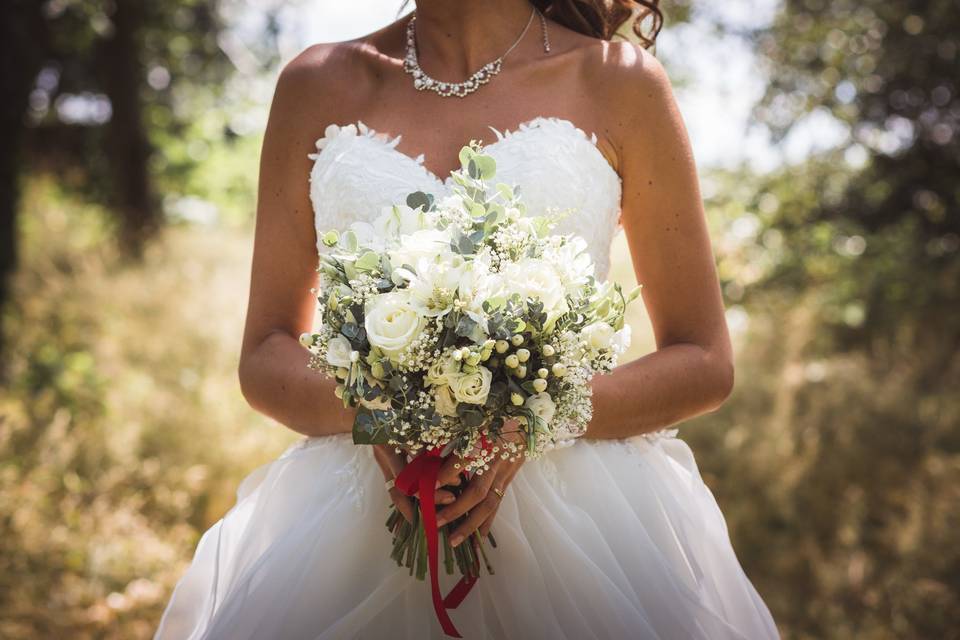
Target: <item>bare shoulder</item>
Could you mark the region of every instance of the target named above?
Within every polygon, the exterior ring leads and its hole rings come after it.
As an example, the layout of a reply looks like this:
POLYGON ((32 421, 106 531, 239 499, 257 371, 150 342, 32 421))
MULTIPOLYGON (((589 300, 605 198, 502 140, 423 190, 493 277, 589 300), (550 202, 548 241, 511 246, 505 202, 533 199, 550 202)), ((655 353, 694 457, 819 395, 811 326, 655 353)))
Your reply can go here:
POLYGON ((284 65, 278 77, 274 98, 274 109, 281 109, 280 117, 299 121, 301 117, 318 122, 324 118, 333 120, 346 113, 364 96, 368 77, 369 57, 362 42, 355 41, 311 45, 284 65))
POLYGON ((649 149, 652 145, 668 144, 669 140, 662 136, 671 135, 675 138, 682 120, 668 73, 660 61, 642 46, 629 42, 599 41, 584 51, 584 68, 591 95, 596 96, 598 104, 603 105, 603 119, 609 134, 617 146, 625 155, 632 146, 649 149))

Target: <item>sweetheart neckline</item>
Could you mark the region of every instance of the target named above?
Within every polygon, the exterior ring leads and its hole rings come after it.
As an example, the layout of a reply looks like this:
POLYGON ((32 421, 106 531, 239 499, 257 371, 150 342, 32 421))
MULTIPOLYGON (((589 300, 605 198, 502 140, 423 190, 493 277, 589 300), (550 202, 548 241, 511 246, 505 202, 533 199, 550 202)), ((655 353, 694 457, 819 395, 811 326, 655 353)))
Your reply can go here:
MULTIPOLYGON (((362 135, 381 144, 396 155, 413 163, 430 179, 445 189, 450 187, 452 176, 448 174, 443 180, 424 163, 425 153, 420 153, 417 157, 396 148, 404 134, 399 132, 390 140, 390 134, 373 129, 359 119, 351 122, 328 124, 322 137, 316 141, 317 154, 309 154, 310 159, 316 159, 327 140, 343 129, 355 128, 362 135)), ((608 171, 615 176, 618 182, 622 186, 622 178, 600 150, 597 144, 597 137, 595 131, 589 135, 569 119, 553 116, 538 115, 518 123, 513 130, 507 129, 501 132, 491 125, 487 125, 497 136, 496 140, 483 146, 486 150, 491 151, 517 134, 536 129, 546 122, 561 126, 588 143, 608 171)))

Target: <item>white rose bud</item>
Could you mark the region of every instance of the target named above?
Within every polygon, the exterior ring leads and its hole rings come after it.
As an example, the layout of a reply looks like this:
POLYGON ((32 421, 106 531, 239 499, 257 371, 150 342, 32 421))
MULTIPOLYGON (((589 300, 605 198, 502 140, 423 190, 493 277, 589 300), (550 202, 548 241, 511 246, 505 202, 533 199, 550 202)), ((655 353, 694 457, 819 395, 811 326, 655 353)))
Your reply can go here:
POLYGON ((555 350, 553 346, 549 344, 544 344, 542 350, 543 356, 550 357, 555 354, 555 350))
POLYGON ((512 393, 510 398, 513 405, 518 406, 522 405, 524 403, 524 399, 522 395, 517 392, 512 393))
POLYGON ((515 371, 515 375, 519 378, 524 378, 527 373, 527 369, 526 365, 519 365, 515 371))
POLYGON ((502 354, 508 350, 509 346, 508 342, 505 340, 497 340, 495 343, 495 348, 497 352, 502 354))
POLYGON ((542 392, 546 390, 548 384, 546 380, 542 378, 538 378, 533 381, 533 387, 537 393, 542 392))
POLYGON ((543 378, 544 379, 548 377, 549 373, 547 369, 542 367, 538 369, 537 374, 539 378, 543 378))
POLYGON ((517 350, 516 354, 518 358, 521 363, 525 362, 529 359, 531 355, 529 349, 522 348, 517 350))
POLYGON ((615 331, 608 323, 602 321, 593 323, 583 328, 581 336, 592 351, 596 352, 610 348, 611 344, 613 340, 615 331))
POLYGON ((329 340, 326 356, 326 360, 331 366, 340 367, 349 367, 351 363, 350 355, 353 350, 348 340, 343 335, 338 335, 329 340))
POLYGON ((369 342, 372 346, 379 347, 382 352, 391 358, 395 358, 419 336, 425 327, 427 321, 412 305, 408 294, 401 292, 392 292, 371 298, 366 304, 364 324, 369 342))
POLYGON ((559 377, 563 377, 567 371, 567 367, 562 363, 555 363, 552 368, 553 374, 559 377))
POLYGON ((556 406, 549 394, 545 392, 540 392, 527 398, 523 405, 530 410, 547 424, 549 424, 553 418, 556 410, 556 406))
POLYGON ((519 366, 519 360, 517 354, 509 354, 505 359, 505 363, 508 368, 515 368, 519 366))
POLYGON ((518 346, 523 343, 524 337, 520 334, 516 334, 512 336, 510 341, 514 346, 518 346))

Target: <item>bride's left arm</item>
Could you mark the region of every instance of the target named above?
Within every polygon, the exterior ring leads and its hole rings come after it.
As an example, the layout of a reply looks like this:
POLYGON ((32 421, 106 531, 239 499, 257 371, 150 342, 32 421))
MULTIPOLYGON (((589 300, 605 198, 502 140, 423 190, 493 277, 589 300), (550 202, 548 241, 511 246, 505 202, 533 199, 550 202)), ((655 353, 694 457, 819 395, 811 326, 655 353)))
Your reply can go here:
POLYGON ((657 350, 614 369, 612 373, 594 377, 594 414, 585 436, 592 438, 624 438, 656 430, 719 408, 732 391, 734 376, 732 349, 691 145, 666 72, 651 54, 629 44, 618 49, 625 61, 615 67, 616 86, 601 95, 615 95, 620 127, 615 133, 623 185, 621 219, 638 282, 642 284, 642 297, 652 324, 657 350))

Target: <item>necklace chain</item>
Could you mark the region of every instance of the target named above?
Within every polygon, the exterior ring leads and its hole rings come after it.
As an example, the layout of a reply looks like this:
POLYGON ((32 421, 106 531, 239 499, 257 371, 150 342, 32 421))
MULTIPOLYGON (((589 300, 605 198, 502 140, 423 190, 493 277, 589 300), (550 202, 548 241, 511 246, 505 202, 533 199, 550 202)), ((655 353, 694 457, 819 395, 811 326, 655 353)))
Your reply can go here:
POLYGON ((462 82, 446 82, 437 80, 429 76, 419 65, 417 50, 415 25, 416 13, 412 14, 406 28, 406 49, 403 67, 405 72, 413 76, 415 88, 420 91, 430 90, 443 97, 463 97, 477 90, 500 72, 503 60, 521 41, 529 28, 535 14, 539 16, 543 38, 544 51, 550 53, 550 48, 545 17, 535 5, 529 19, 520 35, 508 49, 496 59, 487 63, 462 82))

